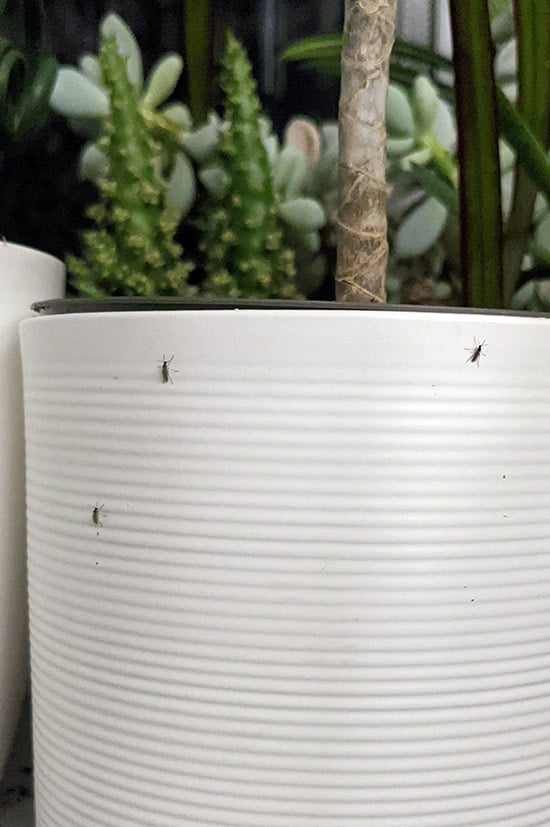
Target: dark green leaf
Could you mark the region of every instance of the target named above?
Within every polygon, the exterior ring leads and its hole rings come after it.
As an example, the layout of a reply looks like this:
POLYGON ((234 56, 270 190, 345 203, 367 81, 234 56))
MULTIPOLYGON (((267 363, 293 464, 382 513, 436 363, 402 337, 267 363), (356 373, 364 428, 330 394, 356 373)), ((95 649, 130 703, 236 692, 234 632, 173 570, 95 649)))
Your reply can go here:
POLYGON ((435 198, 447 207, 452 213, 457 214, 459 207, 458 195, 456 191, 449 182, 445 180, 438 174, 428 167, 415 164, 411 164, 411 174, 423 188, 426 193, 435 198))
POLYGON ((209 63, 210 49, 210 0, 184 0, 184 25, 185 65, 188 83, 190 109, 195 123, 206 122, 209 100, 210 67, 209 63))
POLYGON ((517 152, 519 161, 526 170, 539 189, 543 192, 550 204, 550 162, 543 146, 536 138, 517 111, 515 107, 508 99, 501 90, 497 90, 499 124, 502 135, 517 152))
POLYGON ((327 34, 305 38, 287 47, 282 54, 282 59, 294 61, 315 61, 321 59, 327 59, 340 61, 342 45, 342 34, 327 34))
POLYGON ((514 0, 514 10, 516 26, 518 99, 516 110, 504 100, 500 105, 501 123, 508 123, 513 138, 518 144, 518 161, 523 166, 516 172, 511 209, 505 232, 504 285, 506 299, 510 299, 513 294, 530 236, 533 211, 538 187, 550 198, 550 165, 546 156, 550 115, 550 0, 514 0))
POLYGON ((467 305, 477 307, 503 307, 502 271, 502 225, 500 191, 500 174, 497 131, 496 91, 494 83, 492 45, 487 0, 450 0, 453 41, 460 180, 461 265, 467 305))

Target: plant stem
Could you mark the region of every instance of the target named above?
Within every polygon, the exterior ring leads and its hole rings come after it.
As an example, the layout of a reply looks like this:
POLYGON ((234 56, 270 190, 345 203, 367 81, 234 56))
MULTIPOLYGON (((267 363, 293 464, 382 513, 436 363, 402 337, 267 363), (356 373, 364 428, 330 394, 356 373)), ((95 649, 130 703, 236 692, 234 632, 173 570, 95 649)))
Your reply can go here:
MULTIPOLYGON (((550 96, 550 0, 514 0, 518 62, 518 95, 517 108, 526 125, 543 146, 547 147, 550 118, 549 100, 550 96)), ((534 205, 538 187, 518 162, 516 166, 512 205, 505 231, 504 250, 504 297, 507 306, 514 292, 529 238, 534 205)))
POLYGON ((210 0, 184 0, 183 4, 184 24, 184 43, 185 65, 188 82, 188 89, 189 103, 194 122, 198 124, 205 121, 207 116, 210 78, 210 0))
POLYGON ((503 307, 502 270, 502 227, 499 155, 498 151, 496 94, 493 67, 493 49, 487 0, 450 0, 457 118, 460 183, 460 212, 461 264, 466 304, 475 307, 503 307))
POLYGON ((340 201, 337 222, 338 240, 337 253, 336 298, 343 301, 385 302, 385 277, 387 257, 386 222, 387 189, 385 175, 386 140, 385 123, 385 103, 389 78, 389 62, 394 36, 397 0, 346 0, 339 117, 340 137, 339 171, 340 175, 340 201))

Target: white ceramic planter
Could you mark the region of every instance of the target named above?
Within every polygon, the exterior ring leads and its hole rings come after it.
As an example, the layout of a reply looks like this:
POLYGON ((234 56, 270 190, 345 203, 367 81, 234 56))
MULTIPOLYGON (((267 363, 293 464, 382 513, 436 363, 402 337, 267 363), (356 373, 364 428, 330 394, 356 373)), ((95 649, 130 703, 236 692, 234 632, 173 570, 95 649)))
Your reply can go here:
POLYGON ((542 827, 550 811, 550 319, 517 316, 359 309, 241 309, 82 314, 35 318, 21 324, 25 387, 37 827, 196 827, 542 827), (162 383, 162 362, 173 356, 169 381, 162 383), (484 342, 478 361, 467 359, 484 342))
POLYGON ((62 263, 53 257, 38 251, 0 241, 0 531, 0 779, 7 758, 27 684, 28 670, 28 645, 25 558, 24 452, 23 439, 23 416, 20 357, 17 326, 19 321, 30 314, 31 303, 49 296, 62 296, 64 291, 64 268, 62 263))

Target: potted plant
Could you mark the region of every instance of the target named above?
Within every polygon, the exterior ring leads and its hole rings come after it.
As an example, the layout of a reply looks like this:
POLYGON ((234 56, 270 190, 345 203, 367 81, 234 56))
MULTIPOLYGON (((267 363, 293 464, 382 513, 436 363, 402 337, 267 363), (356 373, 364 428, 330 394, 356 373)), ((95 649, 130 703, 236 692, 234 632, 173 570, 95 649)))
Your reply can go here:
MULTIPOLYGON (((4 769, 27 687, 28 673, 28 635, 25 568, 23 402, 17 325, 20 320, 30 315, 30 304, 51 295, 61 297, 64 293, 64 265, 48 254, 10 243, 3 237, 0 241, 0 381, 2 385, 0 427, 0 591, 0 662, 2 666, 0 685, 0 777, 4 769)), ((24 10, 6 7, 6 3, 0 3, 0 129, 5 139, 22 141, 40 126, 48 109, 48 97, 56 69, 54 60, 44 55, 41 49, 41 3, 29 3, 24 10)))
MULTIPOLYGON (((480 75, 470 55, 468 26, 461 23, 461 13, 470 13, 461 7, 454 16, 456 76, 461 90, 455 107, 460 134, 469 131, 475 138, 468 143, 461 138, 457 154, 457 134, 451 109, 455 101, 453 61, 430 48, 397 39, 392 50, 386 117, 388 136, 388 181, 392 191, 388 206, 390 253, 386 283, 388 301, 417 304, 465 304, 469 306, 502 306, 517 309, 548 310, 548 267, 550 259, 550 223, 547 203, 550 195, 550 165, 545 151, 548 89, 547 73, 532 70, 545 64, 547 51, 544 4, 520 6, 515 30, 512 3, 490 3, 492 42, 485 35, 480 75), (487 248, 478 258, 496 262, 502 257, 503 278, 492 276, 486 265, 478 265, 477 277, 459 264, 458 235, 459 216, 458 179, 469 167, 478 187, 461 186, 462 195, 475 194, 467 213, 479 211, 472 224, 475 228, 493 226, 497 228, 478 244, 469 244, 480 251, 492 244, 491 254, 487 248), (487 69, 493 55, 498 84, 496 106, 476 107, 476 101, 488 98, 491 82, 487 69), (491 195, 487 204, 476 195, 481 185, 491 195), (495 177, 498 159, 500 168, 501 208, 495 177), (498 157, 494 138, 499 134, 498 157), (491 296, 484 292, 492 282, 491 296), (516 74, 518 46, 520 66, 516 74), (471 88, 479 91, 472 97, 471 88)), ((304 61, 317 70, 332 75, 340 73, 342 37, 338 34, 309 37, 286 48, 285 59, 304 61)), ((462 241, 473 238, 463 221, 462 241)))
MULTIPOLYGON (((343 78, 341 127, 358 130, 355 103, 369 142, 342 137, 342 164, 359 172, 358 182, 344 182, 339 225, 352 244, 340 243, 341 291, 376 300, 368 305, 228 300, 176 306, 171 299, 106 299, 98 313, 84 300, 42 308, 50 312, 20 325, 24 367, 35 760, 38 824, 108 824, 331 825, 457 827, 543 824, 550 802, 546 765, 550 691, 546 628, 549 617, 548 494, 550 459, 544 437, 550 409, 544 376, 550 323, 547 317, 473 309, 449 312, 383 306, 384 208, 382 109, 396 5, 347 3, 345 65, 354 77, 343 78), (365 247, 373 252, 375 284, 363 285, 355 263, 365 247), (363 189, 367 204, 357 214, 352 193, 363 189)), ((489 31, 486 4, 470 4, 479 31, 489 31)), ((249 251, 255 274, 270 245, 249 251)), ((241 221, 268 220, 252 209, 241 221)))

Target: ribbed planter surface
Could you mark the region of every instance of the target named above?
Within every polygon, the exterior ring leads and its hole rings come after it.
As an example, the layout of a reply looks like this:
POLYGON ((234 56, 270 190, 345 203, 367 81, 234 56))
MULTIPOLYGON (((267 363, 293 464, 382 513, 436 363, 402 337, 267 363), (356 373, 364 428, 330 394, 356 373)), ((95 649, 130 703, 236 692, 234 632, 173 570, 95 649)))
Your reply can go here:
POLYGON ((465 313, 338 310, 306 310, 232 309, 84 314, 36 318, 22 324, 27 441, 28 529, 37 827, 543 827, 550 819, 550 319, 465 313))

